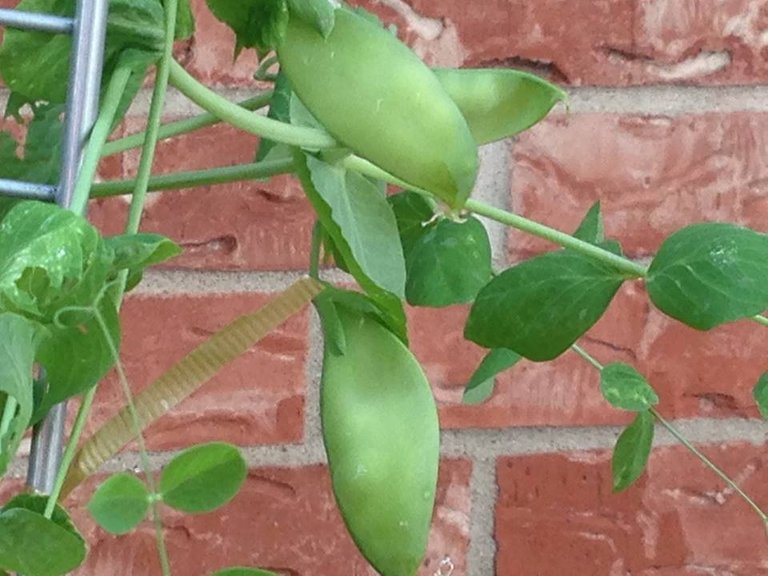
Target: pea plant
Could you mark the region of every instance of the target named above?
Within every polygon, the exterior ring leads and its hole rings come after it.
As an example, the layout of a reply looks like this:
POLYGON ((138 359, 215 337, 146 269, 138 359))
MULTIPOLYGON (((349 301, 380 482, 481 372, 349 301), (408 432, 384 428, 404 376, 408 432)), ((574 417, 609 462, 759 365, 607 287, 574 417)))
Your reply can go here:
MULTIPOLYGON (((261 61, 254 78, 273 87, 235 104, 198 82, 172 58, 173 43, 194 33, 194 21, 188 0, 111 0, 100 111, 90 137, 70 210, 37 201, 0 199, 0 471, 6 473, 27 430, 59 402, 79 396, 80 404, 52 494, 18 494, 0 509, 0 570, 32 576, 56 576, 77 569, 86 559, 86 545, 64 508, 67 495, 128 443, 137 441, 144 475, 114 474, 94 490, 87 507, 97 523, 112 534, 126 534, 149 517, 154 524, 162 573, 172 573, 161 524, 164 506, 193 514, 210 512, 232 500, 246 478, 246 464, 236 446, 217 442, 187 448, 156 476, 150 468, 141 431, 208 381, 220 369, 312 301, 321 320, 325 346, 321 388, 322 432, 337 504, 351 537, 371 566, 384 576, 413 576, 423 560, 434 507, 440 450, 437 408, 424 372, 408 348, 404 304, 436 308, 459 304, 471 305, 464 336, 488 350, 463 393, 466 403, 480 404, 492 394, 496 375, 522 361, 545 362, 574 352, 600 373, 601 391, 608 404, 636 415, 617 441, 612 460, 613 488, 624 491, 642 475, 652 446, 656 422, 667 429, 768 522, 765 512, 716 465, 689 443, 657 409, 659 399, 650 382, 630 364, 592 358, 578 343, 597 321, 625 282, 643 283, 652 304, 672 318, 701 331, 741 319, 768 326, 768 236, 730 223, 696 223, 669 236, 648 267, 624 257, 619 241, 606 238, 599 204, 592 207, 571 235, 471 198, 478 171, 478 146, 513 136, 538 122, 567 97, 562 90, 533 75, 509 69, 431 69, 369 12, 321 0, 207 0, 209 10, 236 33, 235 53, 255 48, 261 61), (176 256, 181 249, 169 238, 138 232, 147 193, 241 180, 265 179, 290 172, 298 178, 316 214, 308 274, 264 306, 222 328, 134 398, 120 361, 119 308, 125 293, 139 285, 145 268, 176 256), (223 121, 261 138, 253 164, 152 176, 156 142, 223 121), (550 241, 559 248, 502 270, 493 270, 489 238, 478 215, 550 241), (125 395, 125 408, 92 435, 80 441, 99 381, 114 368, 125 395), (124 235, 103 237, 83 216, 89 198, 130 194, 131 202, 124 235), (154 73, 154 89, 145 131, 109 139, 150 72, 154 73), (141 159, 135 180, 94 183, 100 158, 141 147, 141 159), (169 83, 207 113, 164 125, 160 119, 169 83), (353 291, 321 278, 331 263, 349 274, 358 284, 353 291)), ((44 33, 7 30, 0 51, 0 74, 9 90, 5 123, 25 128, 22 141, 10 130, 0 133, 0 177, 55 183, 70 39, 44 33)), ((22 0, 17 8, 73 16, 75 0, 22 0)), ((768 416, 768 372, 754 388, 760 413, 768 416)), ((229 567, 215 573, 219 576, 270 576, 256 567, 229 567)))

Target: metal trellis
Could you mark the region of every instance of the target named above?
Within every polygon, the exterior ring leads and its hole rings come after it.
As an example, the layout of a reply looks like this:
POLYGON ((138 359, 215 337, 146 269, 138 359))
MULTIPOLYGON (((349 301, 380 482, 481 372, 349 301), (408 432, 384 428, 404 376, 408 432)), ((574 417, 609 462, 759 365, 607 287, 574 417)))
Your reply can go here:
MULTIPOLYGON (((107 20, 108 0, 78 0, 74 19, 40 13, 25 12, 15 9, 0 9, 0 26, 59 34, 72 34, 73 38, 68 85, 59 181, 55 187, 45 184, 0 179, 0 195, 50 201, 64 207, 70 206, 88 135, 97 116, 107 20)), ((37 492, 48 493, 52 490, 61 459, 66 415, 66 402, 53 407, 48 415, 34 430, 27 479, 27 484, 37 492)))

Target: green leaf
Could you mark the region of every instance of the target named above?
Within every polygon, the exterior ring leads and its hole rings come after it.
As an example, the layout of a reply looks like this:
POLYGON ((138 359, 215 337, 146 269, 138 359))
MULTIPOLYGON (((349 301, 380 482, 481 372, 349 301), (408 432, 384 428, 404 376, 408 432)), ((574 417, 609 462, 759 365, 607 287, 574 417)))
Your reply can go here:
POLYGON ((601 373, 601 391, 604 398, 613 406, 625 410, 639 412, 644 411, 658 404, 659 397, 643 375, 630 365, 622 363, 613 363, 605 366, 601 373))
POLYGON ((388 197, 388 201, 392 207, 397 223, 398 231, 405 250, 419 239, 422 233, 422 229, 428 225, 434 218, 436 209, 435 203, 423 195, 412 191, 407 191, 388 197))
POLYGON ((489 352, 473 374, 465 389, 463 396, 463 400, 465 404, 474 405, 482 403, 492 395, 495 383, 495 377, 502 372, 512 367, 522 359, 520 355, 510 350, 502 348, 497 348, 489 352))
MULTIPOLYGON (((35 360, 46 368, 45 388, 40 403, 36 406, 32 420, 35 424, 44 416, 53 405, 89 390, 97 384, 113 366, 115 362, 108 340, 94 315, 90 315, 83 318, 75 317, 81 322, 49 327, 50 334, 40 345, 35 360)), ((117 348, 120 344, 120 326, 118 314, 115 304, 108 294, 98 302, 98 310, 108 329, 109 337, 117 348)))
POLYGON ((599 244, 605 240, 604 222, 602 217, 600 201, 594 203, 580 224, 578 228, 573 234, 574 237, 593 244, 599 244))
POLYGON ((0 474, 4 473, 8 466, 15 456, 26 429, 30 423, 33 407, 33 365, 38 342, 38 331, 35 325, 21 316, 9 313, 0 313, 0 391, 9 397, 15 399, 18 407, 7 427, 0 431, 0 474))
POLYGON ((565 250, 538 256, 509 269, 495 278, 480 291, 471 310, 465 330, 466 338, 488 348, 508 348, 531 360, 542 361, 554 359, 565 351, 596 323, 605 311, 624 280, 611 266, 574 252, 565 250))
POLYGON ((768 371, 761 376, 761 377, 753 390, 753 396, 763 418, 768 420, 768 371))
POLYGON ((485 228, 479 220, 471 216, 461 223, 445 218, 441 218, 422 228, 418 238, 411 243, 403 242, 407 270, 406 297, 410 304, 420 306, 442 307, 457 304, 472 302, 479 291, 492 277, 490 242, 485 228))
POLYGON ((646 283, 650 299, 664 313, 696 329, 708 330, 722 324, 758 314, 768 309, 768 236, 732 224, 709 223, 690 226, 679 231, 665 241, 651 264, 646 283))
POLYGON ((24 151, 21 157, 16 154, 17 143, 8 133, 0 133, 0 178, 18 179, 40 183, 53 184, 58 180, 63 125, 61 117, 64 107, 60 105, 41 104, 32 107, 33 116, 27 125, 26 137, 24 141, 24 151))
POLYGON ((209 512, 226 504, 237 494, 247 475, 247 465, 236 447, 223 443, 211 443, 193 447, 182 452, 171 461, 163 471, 160 480, 160 490, 163 501, 173 508, 190 513, 209 512))
POLYGON ((307 163, 315 189, 331 210, 331 217, 338 226, 356 261, 365 275, 381 288, 398 296, 403 296, 405 287, 405 262, 394 215, 386 199, 372 182, 358 174, 326 163, 308 155, 307 163))
POLYGON ((126 473, 114 475, 100 485, 88 503, 87 508, 99 525, 108 532, 119 535, 132 531, 145 517, 150 505, 150 495, 144 483, 136 477, 126 473))
POLYGON ((634 421, 622 432, 617 441, 612 458, 613 490, 617 493, 628 488, 640 477, 645 469, 650 454, 654 433, 654 419, 652 414, 648 411, 638 413, 634 421))
POLYGON ((130 290, 140 282, 143 272, 148 267, 163 262, 181 254, 182 250, 177 244, 168 238, 159 234, 139 233, 130 235, 123 235, 106 238, 105 243, 114 253, 114 262, 112 266, 113 270, 120 270, 125 269, 129 271, 129 276, 126 290, 130 290))
POLYGON ((15 500, 6 506, 0 514, 0 568, 13 572, 21 573, 27 576, 58 576, 69 573, 80 565, 85 560, 86 548, 83 538, 71 528, 71 524, 67 519, 67 527, 59 522, 47 519, 40 513, 21 506, 22 502, 15 500))
MULTIPOLYGON (((290 122, 290 110, 292 94, 292 90, 287 76, 282 72, 279 72, 275 81, 269 109, 267 116, 272 119, 284 122, 290 122)), ((261 139, 256 157, 256 162, 263 161, 267 156, 278 144, 274 141, 267 139, 261 139)))
POLYGON ((482 144, 510 137, 529 128, 545 117, 556 103, 567 99, 567 95, 559 88, 534 75, 516 70, 484 68, 486 69, 435 69, 435 73, 445 89, 460 109, 477 143, 482 144))
POLYGON ((332 3, 328 0, 288 0, 289 11, 292 17, 294 16, 304 21, 309 24, 325 37, 327 38, 333 29, 335 21, 335 9, 332 3))
POLYGON ((280 42, 284 36, 289 18, 289 13, 286 0, 206 0, 209 8, 216 18, 227 25, 236 33, 236 44, 234 54, 236 58, 244 48, 255 48, 262 54, 274 49, 280 42))
POLYGON ((195 21, 193 12, 191 7, 190 0, 179 0, 176 22, 175 38, 178 40, 182 40, 190 38, 195 33, 195 21))
POLYGON ((212 576, 279 576, 272 572, 264 570, 240 567, 234 567, 215 572, 212 576))

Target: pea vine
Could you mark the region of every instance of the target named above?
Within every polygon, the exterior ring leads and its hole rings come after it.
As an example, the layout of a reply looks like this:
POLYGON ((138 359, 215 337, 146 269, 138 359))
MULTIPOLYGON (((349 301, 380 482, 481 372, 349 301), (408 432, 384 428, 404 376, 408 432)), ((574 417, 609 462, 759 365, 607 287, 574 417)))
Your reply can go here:
MULTIPOLYGON (((644 474, 657 422, 740 496, 768 528, 768 517, 762 508, 658 411, 659 394, 635 367, 621 362, 601 363, 579 345, 626 282, 643 283, 652 304, 671 318, 702 331, 743 319, 768 327, 768 236, 748 228, 717 222, 693 224, 669 236, 647 267, 626 257, 618 240, 606 238, 600 204, 594 204, 574 233, 563 232, 470 197, 478 172, 477 146, 512 137, 540 121, 567 96, 559 87, 520 71, 429 69, 371 14, 324 0, 207 0, 208 9, 236 33, 235 53, 255 48, 261 61, 253 77, 273 87, 235 104, 199 82, 173 59, 173 41, 190 37, 196 28, 189 0, 111 0, 101 101, 69 211, 41 202, 0 196, 0 473, 6 473, 26 432, 59 403, 75 396, 82 399, 51 495, 19 494, 0 508, 0 570, 33 576, 65 575, 85 562, 86 544, 62 506, 68 494, 131 441, 138 441, 143 477, 125 473, 110 476, 93 494, 87 508, 102 528, 116 535, 129 533, 149 516, 154 526, 162 574, 171 574, 173 563, 164 542, 162 517, 165 506, 193 514, 213 511, 233 499, 247 477, 247 464, 237 448, 217 441, 180 452, 155 478, 141 431, 212 378, 223 367, 312 301, 321 319, 325 349, 321 394, 323 435, 337 503, 354 542, 378 573, 395 576, 414 574, 423 560, 434 502, 440 452, 436 405, 420 366, 408 349, 404 304, 434 308, 460 304, 471 306, 464 336, 488 351, 464 390, 465 403, 480 404, 493 394, 496 376, 523 361, 546 362, 573 352, 599 372, 601 394, 610 405, 635 415, 616 442, 612 462, 614 490, 626 490, 644 474), (139 232, 147 193, 266 178, 294 173, 317 215, 307 275, 263 307, 224 327, 134 398, 120 360, 119 310, 125 294, 139 285, 144 270, 181 253, 172 239, 139 232), (157 143, 222 122, 260 138, 253 163, 155 176, 152 172, 157 143), (492 269, 490 240, 479 216, 546 240, 559 248, 499 271, 492 269), (126 407, 87 439, 81 439, 100 380, 114 368, 125 397, 126 407), (83 216, 89 199, 130 194, 130 209, 122 236, 103 237, 83 216), (136 134, 110 139, 151 70, 155 79, 146 129, 136 134), (138 174, 130 180, 94 182, 101 158, 140 147, 138 174), (169 85, 206 111, 198 116, 164 124, 161 117, 169 85), (361 291, 342 290, 322 278, 331 264, 350 274, 361 291), (372 380, 359 377, 374 367, 372 380)), ((0 177, 56 185, 70 39, 48 33, 7 30, 0 50, 0 75, 10 92, 5 113, 26 131, 23 143, 0 131, 0 177)), ((75 0, 21 0, 18 9, 72 17, 75 0)), ((768 371, 753 388, 760 414, 768 418, 768 371)), ((257 567, 220 569, 214 576, 271 576, 257 567)))

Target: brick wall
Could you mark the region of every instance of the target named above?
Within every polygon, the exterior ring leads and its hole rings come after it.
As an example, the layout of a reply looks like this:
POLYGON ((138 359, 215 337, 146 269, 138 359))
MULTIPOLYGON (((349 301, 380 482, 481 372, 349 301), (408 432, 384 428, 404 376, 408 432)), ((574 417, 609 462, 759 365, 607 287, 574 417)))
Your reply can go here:
MULTIPOLYGON (((432 64, 526 67, 564 85, 571 94, 570 114, 559 108, 547 121, 515 140, 485 147, 478 197, 565 230, 571 230, 595 199, 603 201, 608 235, 621 239, 630 257, 648 258, 671 231, 699 220, 735 220, 765 232, 768 209, 768 2, 761 0, 489 0, 474 4, 459 0, 374 0, 366 5, 399 27, 400 34, 432 64)), ((429 554, 420 575, 476 576, 687 576, 768 574, 768 549, 760 520, 711 473, 660 429, 647 475, 621 496, 610 493, 610 450, 626 417, 600 399, 597 374, 572 354, 548 364, 523 363, 500 377, 494 398, 479 407, 461 405, 462 388, 483 352, 462 339, 463 307, 410 311, 413 348, 426 369, 440 405, 444 454, 429 554)), ((176 574, 195 576, 230 564, 257 565, 291 576, 371 575, 345 532, 331 497, 319 428, 318 379, 322 344, 316 315, 307 310, 279 329, 147 433, 157 468, 189 442, 222 439, 244 446, 251 469, 245 488, 232 504, 217 513, 195 517, 167 513, 166 532, 176 574)), ((168 234, 186 248, 173 267, 153 272, 124 308, 124 356, 129 377, 137 391, 217 328, 261 303, 301 274, 307 265, 312 213, 298 186, 286 178, 268 183, 246 183, 155 195, 148 205, 144 229, 168 234)), ((739 323, 703 334, 674 323, 650 307, 641 286, 628 284, 584 343, 601 361, 629 361, 644 372, 662 395, 661 410, 758 500, 768 507, 768 435, 751 402, 751 388, 765 367, 768 332, 750 323, 739 323)), ((231 68, 232 36, 196 1, 199 33, 177 53, 191 72, 234 98, 246 92, 256 57, 248 52, 231 68)), ((91 557, 81 576, 158 574, 151 526, 119 539, 100 531, 80 511, 75 514, 91 542, 91 557)), ((256 139, 218 126, 159 146, 159 171, 233 164, 252 160, 256 139)), ((496 263, 505 265, 549 248, 544 242, 490 225, 496 263)), ((90 217, 106 230, 115 231, 127 205, 116 199, 92 203, 90 217)), ((94 419, 103 422, 122 400, 110 381, 99 394, 94 419)), ((134 152, 104 165, 103 176, 132 176, 138 162, 134 152)), ((194 113, 179 95, 170 94, 169 119, 194 113)), ((146 111, 146 101, 134 105, 125 130, 139 126, 146 111)), ((130 451, 109 465, 114 470, 136 467, 137 459, 130 451)), ((72 501, 84 502, 91 490, 77 490, 72 501)))

